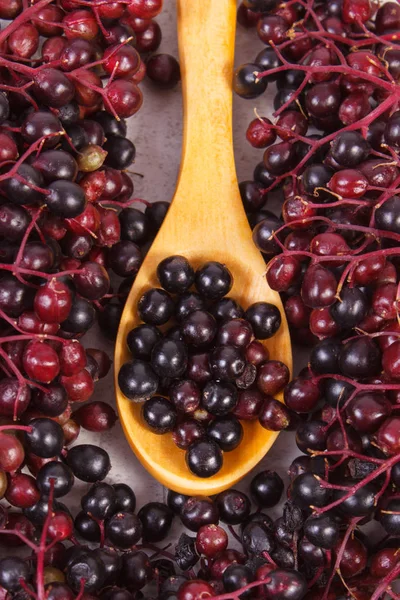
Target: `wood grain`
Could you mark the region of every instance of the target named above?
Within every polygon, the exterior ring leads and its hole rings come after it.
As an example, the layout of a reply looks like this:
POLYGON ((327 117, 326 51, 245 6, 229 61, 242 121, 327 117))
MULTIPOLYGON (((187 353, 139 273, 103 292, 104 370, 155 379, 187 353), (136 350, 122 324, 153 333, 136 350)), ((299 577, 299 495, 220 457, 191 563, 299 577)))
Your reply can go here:
POLYGON ((115 385, 118 409, 125 434, 133 450, 143 464, 154 477, 169 488, 182 493, 211 495, 229 487, 239 480, 261 460, 277 437, 276 433, 266 431, 257 423, 244 423, 244 440, 235 451, 224 454, 224 465, 219 473, 208 479, 200 479, 190 473, 185 463, 185 453, 176 447, 169 434, 158 436, 147 429, 141 419, 141 406, 130 402, 119 390, 117 382, 118 372, 122 364, 130 358, 126 345, 126 337, 129 330, 139 323, 136 305, 141 294, 150 287, 159 286, 155 274, 158 263, 168 255, 183 254, 196 267, 208 260, 217 260, 227 265, 234 275, 234 285, 230 295, 245 307, 260 300, 274 303, 281 309, 283 323, 278 334, 266 342, 272 358, 283 360, 291 370, 292 360, 290 338, 279 295, 266 284, 264 260, 253 244, 251 234, 238 189, 232 145, 232 94, 231 85, 233 66, 236 11, 235 0, 178 0, 178 33, 184 104, 184 130, 181 169, 173 202, 165 220, 137 276, 122 316, 115 351, 115 385))

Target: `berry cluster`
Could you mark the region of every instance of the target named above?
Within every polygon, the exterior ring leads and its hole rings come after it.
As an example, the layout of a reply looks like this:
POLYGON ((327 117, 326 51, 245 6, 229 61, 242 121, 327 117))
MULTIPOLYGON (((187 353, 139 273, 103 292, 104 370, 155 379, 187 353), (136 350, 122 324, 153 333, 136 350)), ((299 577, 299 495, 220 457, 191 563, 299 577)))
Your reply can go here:
POLYGON ((70 491, 75 476, 91 483, 103 478, 110 469, 110 459, 103 449, 89 445, 69 446, 76 441, 81 427, 92 432, 104 432, 114 425, 117 415, 111 406, 101 401, 87 402, 93 394, 95 382, 107 374, 112 363, 106 353, 78 341, 98 320, 105 335, 114 339, 125 300, 139 266, 168 209, 167 202, 150 203, 133 198, 133 184, 127 170, 135 159, 136 148, 128 138, 125 119, 138 112, 143 100, 139 84, 146 74, 158 87, 171 87, 179 81, 179 65, 170 55, 150 55, 161 43, 161 29, 154 19, 161 10, 162 0, 118 0, 114 2, 71 0, 29 2, 25 0, 0 0, 0 18, 6 21, 0 33, 0 347, 0 491, 8 506, 1 509, 2 546, 26 545, 38 551, 37 564, 22 559, 17 567, 11 563, 3 571, 1 595, 44 598, 46 578, 43 569, 48 556, 58 556, 60 540, 73 539, 74 524, 65 506, 54 500, 70 491), (23 591, 19 584, 19 568, 34 575, 30 592, 23 591), (145 213, 132 206, 136 202, 146 206, 145 213), (38 535, 45 521, 46 533, 38 535))
MULTIPOLYGON (((85 349, 78 339, 88 331, 98 318, 102 330, 110 339, 115 337, 126 296, 148 245, 156 233, 168 209, 165 201, 152 204, 133 198, 133 183, 125 170, 134 162, 136 148, 128 138, 125 119, 140 108, 142 97, 138 84, 145 72, 142 52, 155 51, 160 41, 160 28, 153 19, 162 9, 162 1, 145 0, 102 2, 90 7, 86 1, 68 0, 58 3, 42 0, 29 7, 21 0, 0 2, 0 18, 12 20, 0 33, 0 192, 2 199, 0 209, 0 415, 6 422, 19 419, 26 424, 38 417, 50 418, 63 429, 65 447, 76 439, 81 425, 91 431, 103 431, 115 424, 115 411, 102 402, 93 402, 72 413, 72 403, 87 401, 93 393, 95 381, 107 374, 111 363, 105 353, 96 349, 85 349), (123 278, 116 294, 112 290, 110 276, 123 278), (135 201, 148 205, 144 213, 131 206, 135 201)), ((172 59, 159 54, 150 58, 152 79, 165 87, 179 79, 179 67, 171 70, 172 59), (173 73, 172 80, 164 77, 166 72, 173 73)), ((14 477, 23 448, 13 454, 9 435, 2 434, 4 449, 2 468, 14 477)))
POLYGON ((285 505, 284 517, 274 521, 261 509, 269 509, 279 502, 284 488, 283 482, 275 472, 261 470, 250 483, 251 498, 259 509, 253 513, 249 496, 237 490, 228 490, 215 497, 190 497, 168 491, 167 503, 148 502, 135 514, 136 496, 127 484, 110 485, 101 481, 107 474, 109 464, 97 470, 86 466, 95 459, 89 456, 90 447, 78 446, 78 454, 66 464, 53 461, 43 466, 37 476, 37 486, 44 498, 18 517, 15 512, 7 514, 7 528, 1 531, 0 540, 16 547, 26 545, 33 551, 26 561, 14 554, 0 561, 0 583, 12 598, 30 598, 37 591, 37 597, 51 600, 76 598, 110 600, 137 600, 145 597, 141 591, 145 588, 148 597, 166 600, 199 600, 210 597, 224 599, 224 590, 236 598, 242 597, 251 598, 254 592, 276 600, 302 600, 307 589, 306 578, 292 569, 290 563, 289 537, 285 527, 297 532, 301 524, 301 515, 289 504, 285 505), (67 494, 73 486, 74 475, 89 481, 97 479, 80 501, 82 509, 74 519, 59 499, 67 494), (173 553, 156 546, 169 535, 175 514, 194 536, 182 534, 173 553), (230 532, 242 545, 241 551, 228 547, 228 533, 219 523, 224 523, 230 532), (81 545, 79 539, 91 545, 81 545))
POLYGON ((400 217, 400 155, 399 68, 400 46, 396 43, 400 22, 400 4, 391 1, 380 6, 372 0, 289 2, 283 6, 272 0, 245 0, 237 15, 244 27, 256 26, 259 38, 266 44, 253 63, 240 66, 235 73, 234 88, 241 97, 256 98, 271 84, 276 84, 274 123, 264 116, 253 119, 247 130, 247 139, 253 147, 265 149, 262 162, 255 167, 254 180, 241 183, 242 198, 253 229, 253 240, 266 258, 268 285, 281 293, 294 340, 312 346, 309 365, 284 391, 285 406, 301 415, 296 434, 297 445, 306 455, 295 460, 290 469, 289 497, 300 509, 312 512, 303 527, 309 562, 318 566, 319 574, 309 598, 328 600, 335 597, 370 598, 397 597, 391 586, 399 575, 400 569, 394 548, 399 546, 399 483, 400 448, 399 441, 400 344, 398 316, 400 217), (375 527, 388 536, 376 547, 361 536, 360 526, 374 519, 381 525, 375 527), (278 218, 268 208, 269 192, 282 199, 282 212, 278 218), (315 555, 322 547, 321 563, 315 555))
POLYGON ((239 419, 252 420, 260 416, 261 425, 268 427, 272 403, 279 402, 262 394, 278 394, 289 381, 289 370, 281 361, 269 360, 269 353, 260 341, 272 337, 279 329, 281 322, 280 312, 274 305, 264 302, 254 303, 245 310, 232 298, 227 295, 233 286, 233 278, 227 266, 217 262, 207 262, 195 271, 185 257, 177 255, 165 258, 158 266, 157 275, 162 288, 151 288, 140 297, 137 308, 140 319, 144 322, 130 331, 126 341, 134 359, 122 366, 119 373, 119 386, 124 395, 131 400, 143 403, 142 414, 144 422, 156 434, 172 433, 173 440, 179 448, 186 450, 186 461, 190 470, 199 477, 211 477, 221 469, 223 461, 222 451, 227 452, 237 448, 243 437, 243 428, 239 419), (159 327, 167 324, 169 328, 161 333, 159 327))

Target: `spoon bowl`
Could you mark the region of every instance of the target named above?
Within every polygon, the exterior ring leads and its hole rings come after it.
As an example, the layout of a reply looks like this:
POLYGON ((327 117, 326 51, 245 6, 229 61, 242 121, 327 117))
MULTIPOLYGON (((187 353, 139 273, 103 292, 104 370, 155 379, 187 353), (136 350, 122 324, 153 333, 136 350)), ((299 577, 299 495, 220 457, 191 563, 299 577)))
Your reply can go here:
POLYGON ((131 358, 126 343, 128 332, 140 322, 137 310, 137 303, 142 294, 151 287, 159 287, 156 275, 157 265, 166 257, 177 254, 185 256, 195 268, 210 260, 226 264, 235 280, 229 295, 245 308, 256 301, 265 301, 276 305, 281 310, 282 324, 276 335, 265 342, 271 358, 281 360, 291 369, 292 358, 289 332, 279 294, 270 289, 265 278, 266 265, 261 255, 254 245, 246 215, 244 211, 237 183, 232 144, 232 91, 231 87, 234 51, 236 0, 178 0, 178 32, 184 103, 184 130, 181 168, 175 195, 164 222, 138 273, 128 298, 121 320, 115 350, 115 384, 118 409, 125 435, 139 460, 156 479, 172 490, 189 495, 212 495, 230 487, 250 471, 265 455, 279 434, 264 429, 256 422, 242 422, 244 433, 243 441, 235 451, 224 453, 223 468, 213 477, 202 479, 192 474, 185 463, 185 452, 176 447, 170 434, 156 435, 147 428, 141 417, 141 404, 129 401, 119 390, 117 377, 120 367, 131 358))

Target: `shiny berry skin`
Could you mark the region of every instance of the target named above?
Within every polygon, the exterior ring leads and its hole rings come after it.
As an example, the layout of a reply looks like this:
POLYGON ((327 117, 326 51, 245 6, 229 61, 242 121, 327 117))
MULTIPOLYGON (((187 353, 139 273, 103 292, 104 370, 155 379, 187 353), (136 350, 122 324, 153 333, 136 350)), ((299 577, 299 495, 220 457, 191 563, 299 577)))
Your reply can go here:
POLYGON ((391 414, 392 407, 390 402, 382 392, 374 391, 361 392, 354 397, 346 409, 347 422, 351 424, 357 432, 366 433, 374 433, 391 414))
POLYGON ((57 540, 61 541, 69 539, 73 534, 74 524, 71 516, 62 511, 52 512, 51 518, 48 525, 48 535, 51 540, 57 540))
MULTIPOLYGON (((254 576, 251 569, 245 565, 233 564, 228 567, 224 572, 223 577, 223 581, 224 589, 230 592, 238 590, 252 582, 254 580, 254 576)), ((250 589, 249 591, 245 592, 240 595, 242 599, 251 598, 252 593, 250 589)))
POLYGON ((370 0, 343 0, 342 17, 345 23, 355 24, 360 22, 365 23, 370 18, 372 11, 371 3, 370 0))
POLYGON ((123 511, 134 512, 136 505, 136 498, 134 492, 127 484, 119 483, 113 485, 115 496, 114 505, 117 511, 123 511))
POLYGON ((257 382, 257 386, 261 392, 267 395, 274 396, 281 391, 287 384, 289 382, 290 376, 289 370, 285 364, 279 361, 270 360, 261 364, 258 371, 257 382))
POLYGON ((286 40, 286 33, 288 29, 288 24, 282 16, 276 15, 267 15, 260 18, 257 24, 257 31, 258 35, 263 42, 267 44, 271 41, 278 45, 286 40))
POLYGON ((300 600, 305 597, 307 590, 307 584, 305 579, 300 572, 290 569, 279 568, 270 572, 266 579, 265 588, 272 599, 273 597, 278 598, 281 600, 300 600))
POLYGON ((140 318, 146 323, 154 325, 161 325, 166 323, 172 316, 174 305, 173 301, 169 294, 163 290, 154 288, 145 292, 138 302, 138 310, 140 318))
POLYGON ((397 561, 397 548, 383 548, 375 553, 371 559, 371 563, 369 567, 370 574, 374 577, 378 578, 382 578, 388 575, 395 565, 397 561))
POLYGON ((228 320, 243 317, 244 312, 240 305, 233 299, 229 297, 225 297, 217 301, 210 306, 209 311, 214 317, 218 323, 222 323, 228 320))
POLYGON ((151 365, 155 373, 160 377, 165 377, 176 378, 182 376, 186 369, 188 360, 187 349, 184 343, 182 342, 169 339, 163 339, 157 342, 153 348, 151 356, 151 365))
POLYGON ((135 545, 140 540, 142 532, 142 525, 138 517, 132 513, 126 512, 117 512, 108 519, 106 525, 106 537, 111 544, 120 549, 127 549, 135 545))
POLYGON ((138 513, 138 518, 140 519, 142 526, 142 536, 144 542, 156 543, 164 540, 167 536, 171 528, 174 516, 172 510, 165 504, 158 502, 149 502, 142 507, 138 513))
POLYGON ((234 90, 241 98, 252 99, 257 97, 264 93, 267 87, 267 81, 265 77, 259 79, 258 76, 261 71, 259 65, 248 63, 240 66, 234 71, 233 88, 234 90))
POLYGON ((341 348, 341 342, 334 338, 326 338, 315 345, 311 352, 310 359, 310 367, 313 373, 318 374, 323 374, 336 373, 338 370, 338 359, 341 348))
POLYGON ((252 387, 248 389, 243 390, 238 393, 237 402, 232 414, 234 414, 239 420, 255 420, 259 415, 263 404, 264 398, 260 391, 252 387))
MULTIPOLYGON (((340 569, 344 577, 352 577, 362 572, 365 568, 367 564, 368 554, 367 549, 361 541, 354 536, 350 536, 345 545, 343 556, 340 562, 340 569)), ((337 546, 340 546, 340 540, 337 546)))
POLYGON ((29 386, 21 386, 17 378, 11 377, 7 377, 0 380, 0 415, 4 417, 14 417, 14 413, 18 417, 24 413, 28 407, 31 398, 31 394, 29 386))
POLYGON ((157 276, 162 287, 167 291, 171 293, 182 293, 188 290, 194 282, 194 271, 187 259, 182 256, 171 256, 160 262, 157 268, 157 276))
POLYGON ((400 423, 400 417, 396 416, 391 416, 381 425, 376 434, 376 442, 378 446, 385 454, 389 456, 393 456, 397 454, 400 450, 400 442, 398 434, 398 430, 400 423))
POLYGON ((72 307, 72 296, 68 286, 61 281, 54 278, 38 290, 35 296, 34 305, 35 312, 40 319, 47 323, 60 323, 67 319, 72 307))
POLYGON ((258 148, 264 148, 271 144, 275 142, 276 138, 276 134, 275 130, 271 126, 272 124, 270 120, 266 118, 257 118, 250 122, 246 132, 246 136, 247 140, 253 147, 258 148))
POLYGON ((215 441, 224 452, 228 452, 233 450, 239 446, 243 438, 243 428, 239 420, 231 414, 223 417, 219 417, 213 420, 207 429, 207 437, 215 441))
POLYGON ((9 592, 14 593, 21 589, 21 580, 26 584, 29 580, 31 574, 29 565, 26 561, 18 557, 10 556, 0 560, 0 585, 9 592))
POLYGON ((38 502, 40 498, 40 493, 36 485, 34 478, 23 473, 18 473, 10 477, 5 495, 5 499, 12 505, 23 509, 32 506, 38 502))
POLYGON ((219 516, 219 512, 215 503, 212 499, 205 496, 195 496, 191 497, 186 497, 179 513, 183 524, 186 527, 191 531, 197 532, 203 525, 218 524, 219 516))
POLYGON ((398 381, 400 378, 400 345, 399 341, 396 341, 384 350, 382 357, 382 364, 384 372, 389 378, 398 381))
POLYGON ((85 368, 87 360, 84 348, 78 341, 68 341, 63 344, 59 354, 60 367, 60 371, 62 375, 70 376, 78 373, 85 368))
POLYGON ((94 383, 92 378, 87 370, 84 367, 82 370, 70 376, 62 375, 60 381, 65 389, 70 400, 74 402, 84 402, 90 398, 94 390, 94 383))
MULTIPOLYGON (((262 403, 258 417, 261 426, 270 431, 280 431, 288 428, 291 424, 291 413, 285 406, 285 405, 271 397, 263 397, 262 403)), ((240 401, 240 395, 239 397, 239 403, 240 401)))
POLYGON ((375 214, 375 223, 377 228, 387 231, 391 231, 396 233, 400 233, 400 221, 399 214, 398 210, 400 205, 400 196, 393 196, 387 200, 380 206, 376 209, 375 214))
POLYGON ((213 558, 220 552, 226 549, 228 544, 228 538, 227 534, 223 528, 212 524, 210 525, 204 525, 198 530, 196 538, 196 548, 198 552, 208 558, 213 558))
POLYGON ((98 482, 89 488, 86 494, 82 496, 81 501, 82 509, 96 519, 100 519, 102 520, 112 515, 115 509, 114 505, 115 499, 115 489, 110 485, 102 482, 98 482))
POLYGON ((172 491, 173 490, 168 490, 167 497, 167 503, 169 507, 175 514, 180 515, 181 510, 185 503, 189 497, 172 491))
POLYGON ((292 483, 290 490, 290 498, 301 508, 305 509, 311 506, 315 506, 320 507, 324 506, 329 502, 331 494, 331 490, 322 487, 315 475, 311 473, 305 473, 297 476, 292 483))
POLYGON ((207 383, 203 390, 202 397, 202 405, 207 411, 216 416, 222 416, 228 414, 235 408, 237 401, 237 391, 234 385, 228 382, 218 381, 212 381, 207 383))
POLYGON ((333 273, 326 268, 319 265, 311 265, 307 270, 302 283, 301 291, 301 295, 305 305, 311 308, 321 308, 332 305, 335 300, 335 298, 337 283, 333 273))
POLYGON ((79 592, 82 577, 85 581, 84 588, 85 592, 94 592, 102 587, 105 579, 104 563, 92 552, 88 552, 81 555, 72 560, 68 565, 66 571, 66 577, 68 585, 76 592, 79 592))
POLYGON ((270 471, 262 471, 252 478, 250 486, 250 491, 253 499, 258 506, 264 508, 269 508, 276 505, 279 501, 283 492, 284 486, 282 480, 277 473, 270 471))
POLYGON ((318 385, 312 382, 311 380, 299 377, 300 378, 293 379, 285 389, 284 394, 284 400, 287 407, 297 412, 306 413, 314 410, 320 398, 320 391, 318 385))
POLYGON ((118 376, 118 384, 123 394, 129 399, 137 402, 145 400, 156 393, 159 382, 159 378, 148 363, 137 359, 123 365, 120 370, 118 376))
POLYGON ((134 16, 143 19, 151 19, 157 16, 161 12, 163 4, 163 0, 131 0, 128 7, 128 12, 134 16))
POLYGON ((251 504, 249 498, 243 493, 237 490, 230 489, 218 494, 215 501, 222 521, 230 525, 236 525, 246 521, 250 514, 251 508, 251 504))
POLYGON ((82 188, 77 184, 73 182, 63 180, 59 180, 51 183, 48 187, 49 193, 46 197, 46 204, 52 214, 64 218, 73 218, 78 216, 84 211, 86 204, 86 199, 82 188))
POLYGON ((177 600, 202 600, 208 598, 212 598, 214 595, 214 591, 210 584, 202 580, 192 580, 184 583, 180 588, 177 595, 177 600))
POLYGON ((257 339, 267 339, 273 336, 278 330, 281 324, 281 317, 279 309, 273 305, 265 302, 258 302, 251 305, 245 312, 245 319, 251 324, 254 334, 257 339))
POLYGON ((201 386, 205 384, 212 379, 211 366, 210 368, 209 355, 206 353, 197 353, 189 356, 186 374, 188 378, 189 378, 196 383, 201 386))
POLYGON ((199 406, 201 398, 201 393, 199 388, 195 382, 190 380, 182 380, 173 384, 169 391, 171 400, 178 412, 189 414, 194 412, 199 406))
POLYGON ((337 112, 339 108, 341 99, 340 87, 335 82, 322 82, 314 85, 306 92, 305 103, 306 108, 311 117, 318 118, 325 117, 327 113, 337 112))
POLYGON ((168 54, 157 54, 150 57, 146 64, 146 74, 152 82, 162 89, 172 89, 177 85, 181 78, 180 67, 178 61, 172 56, 168 54))
POLYGON ((72 488, 74 481, 74 477, 69 467, 61 462, 53 461, 42 466, 36 476, 36 482, 38 487, 42 494, 49 495, 51 489, 53 489, 54 497, 57 498, 66 495, 72 488))
POLYGON ((78 479, 91 483, 104 479, 109 471, 111 467, 110 459, 106 451, 97 446, 86 444, 82 444, 69 449, 66 457, 66 461, 73 473, 78 479))
POLYGON ((365 336, 349 341, 343 345, 339 358, 339 367, 343 375, 356 378, 369 377, 380 374, 381 366, 381 354, 378 347, 372 339, 365 336))
POLYGON ((226 381, 231 381, 239 377, 244 372, 246 364, 242 353, 239 349, 232 346, 218 346, 211 352, 210 359, 210 367, 215 379, 226 381))
POLYGON ((366 317, 368 310, 368 300, 365 294, 358 288, 353 288, 345 287, 340 294, 340 300, 336 301, 330 308, 330 314, 334 320, 341 329, 349 329, 356 326, 366 317))
POLYGON ((27 345, 24 351, 22 360, 24 369, 29 378, 36 380, 43 383, 50 383, 59 374, 60 368, 59 359, 55 350, 48 344, 40 341, 32 340, 27 345))
POLYGON ((229 293, 233 283, 233 278, 228 268, 224 265, 218 262, 211 261, 202 265, 195 273, 195 285, 199 293, 204 297, 211 300, 217 300, 229 293))
POLYGON ((206 439, 193 442, 186 452, 186 463, 190 471, 195 475, 199 477, 206 478, 213 476, 221 469, 223 461, 222 453, 218 445, 213 441, 209 439, 206 439))
POLYGON ((333 141, 331 145, 331 152, 333 159, 341 166, 346 167, 355 167, 368 157, 370 149, 369 143, 365 140, 359 132, 351 131, 347 131, 339 134, 333 141))
POLYGON ((181 328, 183 339, 185 343, 196 348, 204 348, 210 345, 216 335, 217 329, 217 325, 213 316, 209 313, 203 310, 196 310, 191 312, 184 318, 181 324, 181 328))
POLYGON ((335 547, 339 539, 339 524, 331 517, 322 513, 322 515, 315 517, 310 517, 305 521, 304 530, 307 539, 317 546, 327 549, 331 549, 335 547))
POLYGON ((74 421, 88 431, 101 432, 110 430, 114 425, 117 420, 117 416, 114 409, 107 403, 99 401, 95 401, 84 405, 79 408, 72 415, 74 421))
POLYGON ((53 457, 60 454, 63 448, 64 436, 61 426, 53 420, 45 418, 36 418, 29 422, 29 426, 31 427, 31 431, 25 434, 27 446, 31 452, 40 457, 45 458, 53 457))
POLYGON ((0 467, 3 471, 12 473, 20 467, 24 460, 25 456, 24 449, 19 439, 12 435, 2 432, 0 434, 0 467))
POLYGON ((296 154, 294 146, 288 142, 284 141, 273 145, 267 148, 263 156, 264 163, 268 171, 275 176, 280 176, 290 171, 293 167, 296 161, 296 154))
POLYGON ((143 406, 142 411, 143 418, 147 426, 156 434, 163 434, 172 431, 175 426, 177 418, 176 410, 173 404, 168 400, 160 396, 154 396, 150 399, 146 400, 143 406))

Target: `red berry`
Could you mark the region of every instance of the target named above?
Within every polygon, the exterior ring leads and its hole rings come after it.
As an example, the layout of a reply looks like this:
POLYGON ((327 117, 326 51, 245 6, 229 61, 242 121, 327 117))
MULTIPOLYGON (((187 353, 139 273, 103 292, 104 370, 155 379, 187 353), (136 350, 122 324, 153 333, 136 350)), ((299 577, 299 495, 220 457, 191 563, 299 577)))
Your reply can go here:
POLYGON ((129 13, 138 18, 143 19, 151 19, 157 16, 161 12, 163 5, 163 0, 130 0, 130 1, 127 7, 129 13))
POLYGON ((255 148, 264 148, 275 142, 276 138, 276 134, 275 130, 272 126, 271 121, 267 118, 256 118, 250 122, 247 129, 246 134, 247 141, 255 148))
POLYGON ((400 341, 396 341, 387 348, 384 352, 382 356, 382 365, 384 373, 391 379, 393 379, 396 381, 400 381, 400 341))
POLYGON ((376 442, 378 446, 386 455, 393 456, 400 453, 400 438, 399 434, 400 428, 400 416, 392 416, 383 423, 376 434, 376 442))
POLYGON ((109 430, 113 427, 117 419, 117 416, 113 408, 107 403, 99 401, 97 401, 86 404, 73 413, 72 418, 86 430, 96 432, 101 432, 109 430))
POLYGON ((59 354, 60 368, 60 372, 62 375, 71 376, 80 372, 86 365, 86 355, 84 347, 77 341, 72 340, 66 342, 63 344, 59 354))
POLYGON ((25 457, 24 449, 17 437, 11 434, 0 432, 0 467, 3 471, 12 473, 19 469, 23 462, 25 457))
POLYGON ((40 493, 36 485, 35 480, 32 476, 22 473, 18 473, 10 477, 5 497, 10 504, 21 509, 30 507, 37 503, 40 498, 40 493))
POLYGON ((140 108, 143 102, 143 97, 141 91, 136 84, 126 80, 119 79, 112 82, 107 88, 107 100, 106 107, 109 109, 107 105, 111 106, 120 118, 127 118, 135 114, 140 108))
POLYGON ((11 52, 21 58, 29 58, 37 51, 39 44, 39 35, 38 31, 34 25, 30 23, 24 23, 11 33, 8 39, 8 44, 11 52))
POLYGON ((205 600, 214 596, 214 591, 210 584, 205 581, 199 580, 192 580, 184 583, 180 588, 177 596, 178 600, 205 600))
POLYGON ((342 18, 345 23, 365 23, 371 17, 372 9, 371 5, 370 0, 344 0, 343 3, 342 14, 342 18))
POLYGON ((72 402, 84 402, 90 398, 94 390, 94 384, 90 375, 86 369, 85 369, 71 376, 61 376, 61 383, 65 388, 67 394, 72 402))
POLYGON ((60 541, 68 539, 72 536, 74 529, 73 520, 67 513, 59 511, 52 514, 51 518, 48 525, 48 535, 51 540, 56 540, 60 541))
POLYGON ((65 35, 68 39, 72 39, 76 38, 88 40, 94 40, 98 33, 99 29, 96 19, 92 11, 83 9, 70 12, 63 18, 64 31, 65 35))
POLYGON ((104 61, 103 66, 106 71, 110 76, 113 72, 115 77, 121 77, 131 78, 139 69, 141 61, 139 53, 134 48, 128 44, 118 48, 119 45, 115 46, 111 46, 106 49, 103 57, 104 61))
POLYGON ((37 290, 34 301, 34 308, 37 315, 44 323, 60 323, 68 318, 72 305, 72 295, 70 290, 66 284, 54 278, 37 290))
POLYGON ((48 343, 39 341, 31 340, 26 347, 23 356, 23 367, 28 377, 42 383, 50 383, 59 374, 60 366, 57 353, 48 343))
POLYGON ((354 169, 343 169, 343 170, 336 172, 332 177, 328 184, 328 187, 337 194, 345 198, 358 198, 364 195, 368 187, 368 180, 361 172, 354 169))
POLYGON ((196 540, 196 548, 200 555, 201 553, 208 558, 213 558, 221 551, 226 550, 228 543, 228 536, 224 529, 216 525, 211 524, 202 526, 197 533, 196 540))

